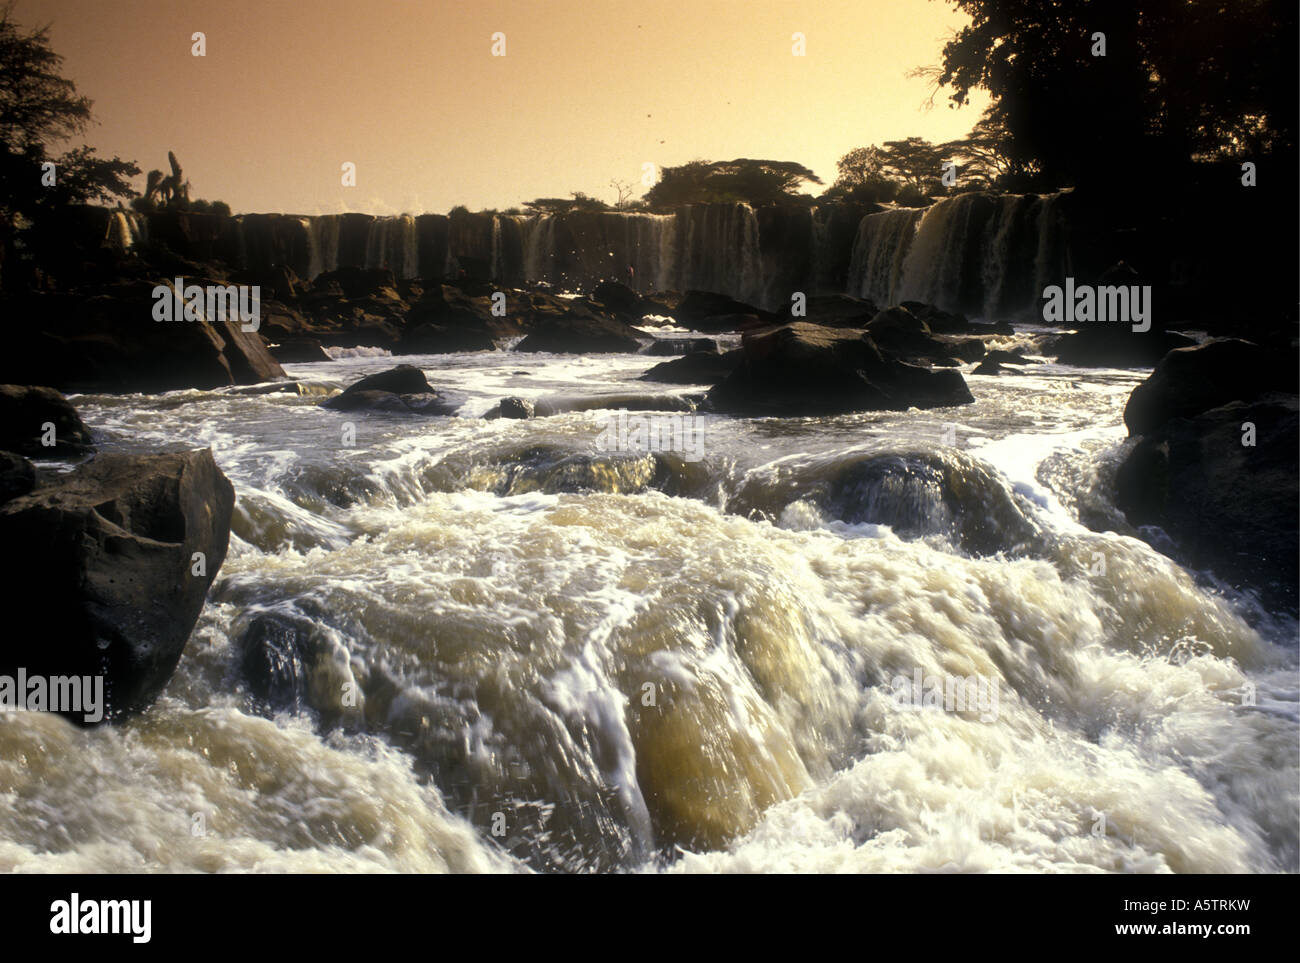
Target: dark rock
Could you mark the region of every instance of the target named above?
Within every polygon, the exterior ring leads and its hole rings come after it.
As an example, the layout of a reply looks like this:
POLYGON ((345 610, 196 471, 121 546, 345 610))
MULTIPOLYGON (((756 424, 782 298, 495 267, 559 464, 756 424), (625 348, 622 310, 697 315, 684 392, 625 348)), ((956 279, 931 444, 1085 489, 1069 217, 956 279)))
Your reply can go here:
MULTIPOLYGON (((903 301, 900 305, 926 324, 930 331, 941 334, 974 334, 971 323, 964 316, 944 311, 932 305, 914 301, 903 301)), ((1010 325, 1005 325, 1007 333, 1011 333, 1010 325)))
POLYGON ((658 364, 648 370, 639 380, 664 383, 683 384, 704 384, 715 385, 731 374, 740 363, 743 352, 740 348, 721 354, 717 352, 694 352, 680 358, 658 364))
POLYGON ((896 306, 880 311, 864 328, 870 337, 883 351, 905 358, 930 362, 942 359, 954 358, 964 362, 978 361, 985 353, 984 343, 978 338, 934 334, 926 322, 912 314, 907 308, 896 306))
POLYGON ((264 709, 299 713, 309 707, 310 672, 319 648, 307 627, 299 622, 276 614, 269 613, 256 616, 238 643, 242 653, 240 668, 251 692, 264 709))
POLYGON ((690 353, 703 352, 718 353, 718 345, 715 340, 707 338, 661 338, 651 343, 644 353, 648 355, 659 356, 685 355, 690 353))
POLYGON ((637 331, 625 323, 599 318, 583 318, 570 316, 536 323, 532 330, 514 349, 521 352, 590 353, 637 352, 641 346, 637 331))
POLYGON ((998 349, 990 350, 986 355, 985 359, 991 362, 999 364, 1024 365, 1038 363, 1029 360, 1019 354, 998 349))
POLYGON ((321 407, 342 411, 363 410, 434 415, 452 415, 460 405, 430 387, 421 370, 410 365, 400 365, 386 371, 363 378, 346 389, 340 394, 321 403, 321 407))
POLYGON ((535 402, 536 416, 547 417, 563 413, 605 409, 633 411, 663 411, 686 412, 694 410, 694 405, 683 396, 672 394, 658 394, 646 395, 626 393, 572 396, 560 395, 541 398, 535 402))
POLYGON ((314 280, 314 288, 325 292, 336 291, 351 299, 386 296, 397 300, 397 282, 393 271, 385 268, 368 269, 356 267, 342 267, 334 271, 324 273, 314 280))
POLYGON ((496 349, 496 342, 488 332, 471 328, 436 325, 427 323, 408 330, 398 347, 396 353, 403 354, 437 354, 467 352, 491 351, 496 349))
POLYGON ((1278 396, 1248 403, 1235 402, 1198 413, 1193 418, 1173 417, 1140 439, 1116 475, 1116 503, 1133 526, 1157 526, 1173 543, 1166 546, 1152 531, 1142 531, 1160 549, 1192 569, 1212 571, 1238 589, 1257 592, 1265 603, 1295 612, 1300 571, 1297 561, 1297 544, 1300 539, 1300 474, 1297 470, 1297 450, 1300 445, 1300 404, 1295 396, 1278 396), (1243 444, 1247 422, 1255 426, 1255 445, 1243 444))
POLYGON ((960 373, 951 370, 933 371, 884 356, 874 342, 859 331, 798 323, 745 336, 741 365, 708 394, 708 404, 715 411, 742 414, 796 416, 833 414, 878 409, 901 410, 914 406, 925 408, 966 404, 974 401, 960 373))
POLYGON ((871 301, 840 294, 832 295, 814 295, 807 298, 804 317, 794 317, 792 313, 793 303, 784 305, 779 313, 781 322, 804 321, 830 327, 846 327, 862 329, 881 310, 871 301))
MULTIPOLYGON (((268 350, 257 331, 242 331, 239 319, 154 321, 153 283, 135 282, 115 286, 106 292, 89 297, 78 294, 36 295, 16 300, 14 307, 33 324, 11 326, 9 349, 0 359, 0 381, 24 381, 50 385, 65 390, 116 392, 155 392, 190 388, 209 389, 236 384, 252 384, 284 377, 284 372, 268 350)), ((208 279, 190 279, 186 283, 206 286, 208 279)))
POLYGON ((1085 367, 1152 367, 1168 352, 1176 349, 1195 346, 1196 342, 1181 334, 1153 329, 1145 332, 1135 332, 1127 325, 1093 324, 1082 328, 1076 333, 1062 336, 1057 346, 1057 359, 1059 363, 1085 367))
POLYGON ((502 400, 484 416, 489 419, 501 418, 516 419, 528 419, 534 417, 535 409, 533 402, 516 397, 509 397, 502 400))
POLYGON ((24 457, 8 451, 0 451, 0 503, 6 502, 13 498, 26 494, 34 488, 36 479, 35 466, 24 457))
POLYGON ((1123 416, 1132 435, 1147 433, 1174 418, 1189 418, 1233 401, 1251 401, 1273 392, 1295 394, 1297 390, 1297 359, 1295 353, 1269 350, 1247 341, 1221 338, 1198 346, 1172 350, 1161 359, 1148 379, 1133 390, 1123 416))
POLYGON ((619 315, 634 319, 638 319, 646 313, 645 307, 639 295, 628 286, 618 281, 606 280, 597 285, 591 292, 591 298, 598 301, 610 310, 619 315))
POLYGON ((738 301, 724 295, 706 291, 692 290, 687 292, 674 310, 672 315, 680 326, 711 333, 752 329, 763 323, 773 323, 780 320, 777 315, 738 301))
MULTIPOLYGON (((225 558, 235 490, 217 467, 209 450, 172 454, 144 455, 105 454, 0 506, 0 543, 22 548, 22 564, 12 566, 0 586, 0 604, 9 613, 28 613, 40 630, 9 633, 0 649, 0 673, 12 675, 22 666, 29 676, 103 676, 107 719, 144 708, 153 701, 171 678, 203 605, 206 593, 225 558), (196 574, 198 552, 203 556, 202 574, 196 574)), ((73 714, 74 721, 99 721, 73 714)))
POLYGON ((74 408, 58 391, 48 387, 0 384, 0 449, 38 458, 61 457, 84 453, 92 447, 91 435, 74 408), (52 445, 46 446, 43 442, 48 424, 53 427, 52 445))
POLYGON ((269 350, 274 358, 281 363, 308 363, 328 361, 333 360, 326 352, 319 341, 315 339, 303 339, 270 346, 269 350))

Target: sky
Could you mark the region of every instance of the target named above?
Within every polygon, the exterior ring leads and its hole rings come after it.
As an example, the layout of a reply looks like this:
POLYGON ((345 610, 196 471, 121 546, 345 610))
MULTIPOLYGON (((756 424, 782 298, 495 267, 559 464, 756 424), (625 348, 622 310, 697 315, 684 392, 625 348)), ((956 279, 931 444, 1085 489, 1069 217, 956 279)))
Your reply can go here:
POLYGON ((646 167, 745 157, 796 161, 812 169, 829 187, 840 157, 853 148, 916 135, 939 142, 967 134, 987 101, 981 97, 958 111, 941 90, 927 109, 933 83, 906 73, 938 62, 943 42, 966 21, 946 0, 206 0, 18 0, 12 16, 25 26, 49 24, 52 47, 64 57, 63 71, 94 104, 96 124, 76 140, 149 168, 167 169, 167 151, 175 151, 197 198, 225 200, 235 212, 419 214, 466 207, 506 209, 536 197, 566 197, 576 190, 614 202, 616 179, 643 195, 646 167), (355 186, 344 186, 343 164, 355 164, 355 186), (204 33, 205 56, 194 56, 194 32, 204 33), (504 34, 504 56, 492 55, 497 33, 504 34), (796 32, 803 35, 805 54, 795 56, 796 32))

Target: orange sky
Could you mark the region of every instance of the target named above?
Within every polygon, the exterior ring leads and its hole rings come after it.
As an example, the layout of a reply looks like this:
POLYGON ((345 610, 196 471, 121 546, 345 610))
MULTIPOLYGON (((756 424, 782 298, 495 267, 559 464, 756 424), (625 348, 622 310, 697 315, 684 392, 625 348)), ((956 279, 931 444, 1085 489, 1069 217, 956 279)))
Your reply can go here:
POLYGON ((580 191, 613 201, 612 178, 631 182, 640 196, 643 162, 665 165, 745 156, 798 161, 831 183, 838 157, 854 147, 915 135, 938 141, 966 134, 986 102, 952 111, 943 92, 926 111, 929 84, 903 75, 917 65, 937 63, 943 40, 964 21, 941 0, 292 0, 19 0, 13 17, 25 25, 50 23, 53 48, 65 57, 64 71, 94 103, 98 124, 83 137, 102 153, 135 160, 143 170, 166 167, 166 151, 175 150, 197 197, 225 200, 236 211, 440 213, 457 204, 505 209, 528 199, 580 191), (357 165, 357 187, 342 187, 340 167, 347 160, 357 165), (193 32, 206 33, 207 57, 191 56, 193 32), (506 34, 506 57, 491 56, 492 33, 506 34), (807 56, 791 55, 793 32, 806 35, 807 56))

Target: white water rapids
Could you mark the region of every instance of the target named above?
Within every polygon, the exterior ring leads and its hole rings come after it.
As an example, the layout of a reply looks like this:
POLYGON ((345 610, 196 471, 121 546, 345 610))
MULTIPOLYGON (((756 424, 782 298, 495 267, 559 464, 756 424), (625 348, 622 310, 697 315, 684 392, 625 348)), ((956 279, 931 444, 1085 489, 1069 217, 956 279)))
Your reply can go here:
MULTIPOLYGON (((526 422, 477 418, 502 397, 661 390, 633 379, 658 359, 639 355, 556 357, 496 353, 413 358, 435 386, 464 392, 463 417, 426 419, 322 410, 311 396, 206 392, 73 398, 104 451, 210 446, 239 496, 232 547, 174 679, 152 710, 121 725, 86 731, 41 713, 0 714, 0 869, 27 871, 908 871, 1225 872, 1296 870, 1298 753, 1295 621, 1214 589, 1131 536, 1090 531, 1078 519, 1110 513, 1104 482, 1124 437, 1121 408, 1143 373, 1039 366, 1020 376, 967 376, 977 403, 961 409, 805 419, 703 418, 704 460, 595 448, 604 412, 572 412, 526 422), (244 641, 259 618, 292 633, 310 652, 298 707, 259 702, 241 668, 244 641), (892 679, 976 677, 997 686, 994 716, 899 703, 892 679), (342 422, 356 423, 356 445, 341 444, 342 422)), ((394 363, 388 358, 352 357, 289 369, 301 379, 340 387, 394 363)), ((899 264, 871 264, 872 284, 897 283, 899 264)))

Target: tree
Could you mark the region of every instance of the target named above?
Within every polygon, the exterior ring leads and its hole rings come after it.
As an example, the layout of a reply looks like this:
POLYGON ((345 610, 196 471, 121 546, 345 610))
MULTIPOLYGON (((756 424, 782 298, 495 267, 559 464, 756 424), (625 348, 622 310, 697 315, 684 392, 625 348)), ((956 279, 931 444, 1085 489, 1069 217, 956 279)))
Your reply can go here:
POLYGON ((84 131, 92 121, 92 101, 77 94, 74 83, 59 74, 63 59, 50 48, 48 26, 27 31, 12 18, 13 2, 0 9, 0 243, 0 258, 8 261, 18 235, 50 212, 69 205, 134 196, 128 180, 141 172, 132 162, 96 157, 94 148, 81 146, 51 157, 51 145, 84 131))
POLYGON ((1296 0, 1073 0, 950 0, 972 19, 944 48, 936 82, 951 89, 952 104, 964 105, 975 88, 987 89, 995 99, 990 119, 1006 130, 1005 149, 1011 172, 1039 170, 1047 186, 1087 184, 1104 189, 1131 187, 1143 171, 1165 178, 1194 161, 1241 154, 1292 153, 1295 148, 1296 83, 1289 45, 1265 39, 1296 35, 1296 0))
POLYGON ((698 160, 679 166, 662 168, 660 180, 646 193, 645 200, 650 207, 659 209, 688 204, 717 203, 745 203, 755 206, 789 203, 803 203, 808 199, 797 192, 805 182, 821 184, 821 180, 810 169, 794 162, 739 158, 731 161, 713 162, 698 160))
POLYGON ((845 201, 861 203, 878 203, 891 200, 897 195, 899 184, 884 173, 884 154, 878 146, 856 148, 843 155, 837 163, 838 176, 833 184, 821 197, 821 201, 845 201))

